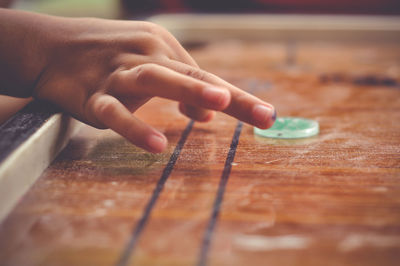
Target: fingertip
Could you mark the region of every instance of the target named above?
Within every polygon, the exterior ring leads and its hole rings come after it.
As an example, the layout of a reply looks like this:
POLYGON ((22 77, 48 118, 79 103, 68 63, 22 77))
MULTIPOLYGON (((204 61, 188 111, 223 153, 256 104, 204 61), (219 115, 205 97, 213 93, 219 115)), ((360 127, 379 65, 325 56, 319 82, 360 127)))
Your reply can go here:
POLYGON ((258 104, 253 107, 252 112, 252 116, 253 124, 259 128, 262 129, 266 129, 271 127, 274 123, 276 119, 277 114, 275 109, 273 106, 269 106, 258 104))
POLYGON ((162 134, 157 132, 158 133, 152 134, 151 134, 147 137, 146 144, 146 150, 153 153, 160 153, 164 151, 167 146, 167 141, 166 137, 162 134))

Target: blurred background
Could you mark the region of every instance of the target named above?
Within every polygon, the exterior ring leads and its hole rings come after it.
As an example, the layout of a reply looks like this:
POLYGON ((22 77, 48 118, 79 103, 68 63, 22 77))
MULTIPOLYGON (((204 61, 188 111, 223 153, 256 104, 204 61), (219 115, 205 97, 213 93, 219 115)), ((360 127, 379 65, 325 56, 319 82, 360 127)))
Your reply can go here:
POLYGON ((400 0, 327 0, 323 1, 319 0, 67 0, 19 0, 14 1, 10 0, 0 0, 3 6, 10 6, 15 8, 57 15, 68 16, 90 16, 106 18, 137 18, 164 13, 258 13, 281 14, 363 14, 386 15, 396 15, 400 14, 400 0))

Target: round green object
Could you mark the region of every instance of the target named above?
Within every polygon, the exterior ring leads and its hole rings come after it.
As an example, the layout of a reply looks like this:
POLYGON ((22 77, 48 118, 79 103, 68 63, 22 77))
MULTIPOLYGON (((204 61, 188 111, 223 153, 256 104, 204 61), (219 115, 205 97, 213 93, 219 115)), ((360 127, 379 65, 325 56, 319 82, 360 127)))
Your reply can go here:
POLYGON ((317 135, 319 132, 319 125, 317 121, 312 120, 303 118, 293 117, 279 117, 271 128, 265 130, 254 127, 254 133, 261 136, 270 138, 293 139, 301 138, 305 138, 317 135))

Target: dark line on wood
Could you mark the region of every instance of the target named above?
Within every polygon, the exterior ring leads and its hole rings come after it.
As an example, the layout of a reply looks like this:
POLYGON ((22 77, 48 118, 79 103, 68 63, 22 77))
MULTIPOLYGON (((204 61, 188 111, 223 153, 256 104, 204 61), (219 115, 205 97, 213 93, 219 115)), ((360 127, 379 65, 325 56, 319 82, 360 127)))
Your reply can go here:
POLYGON ((180 139, 175 148, 167 164, 164 169, 162 174, 158 182, 148 203, 147 204, 141 217, 132 233, 131 237, 124 250, 116 266, 121 266, 128 265, 131 257, 134 252, 136 246, 138 242, 139 238, 145 227, 150 216, 152 210, 156 203, 158 198, 162 191, 165 183, 170 175, 179 156, 182 150, 188 136, 192 129, 194 122, 192 119, 188 124, 185 129, 182 133, 180 139))
POLYGON ((57 112, 57 108, 50 104, 45 102, 35 100, 30 103, 4 123, 0 127, 0 163, 5 160, 8 156, 41 127, 53 114, 57 112))
POLYGON ((225 163, 218 189, 214 203, 213 208, 206 231, 205 231, 202 244, 199 259, 197 265, 200 266, 205 266, 207 263, 207 258, 210 247, 214 229, 218 220, 220 210, 225 190, 230 174, 232 166, 240 136, 243 124, 242 122, 238 121, 232 140, 228 154, 225 163))

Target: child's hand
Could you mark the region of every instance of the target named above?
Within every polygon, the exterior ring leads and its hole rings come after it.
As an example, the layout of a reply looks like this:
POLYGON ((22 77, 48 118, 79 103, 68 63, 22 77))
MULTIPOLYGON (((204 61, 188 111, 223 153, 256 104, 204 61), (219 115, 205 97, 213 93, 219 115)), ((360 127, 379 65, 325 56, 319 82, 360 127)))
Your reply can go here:
POLYGON ((125 137, 134 144, 151 152, 162 152, 166 146, 167 141, 164 135, 145 123, 137 119, 132 113, 154 96, 166 98, 180 102, 180 109, 182 113, 198 121, 208 121, 213 117, 213 110, 221 111, 261 128, 269 128, 274 122, 275 110, 271 105, 239 89, 219 78, 200 69, 195 62, 170 33, 158 26, 147 22, 117 21, 94 19, 73 19, 39 16, 41 21, 40 35, 45 37, 45 59, 33 85, 33 93, 35 97, 53 102, 79 119, 98 128, 110 128, 125 137))

